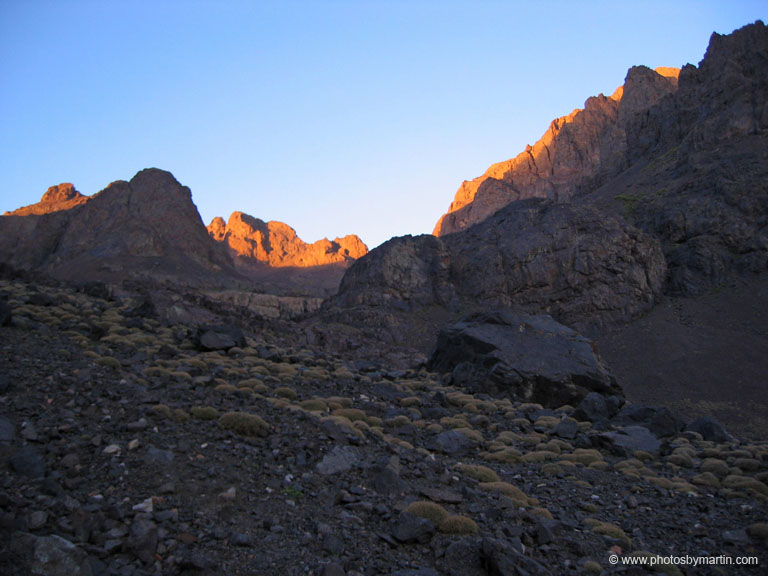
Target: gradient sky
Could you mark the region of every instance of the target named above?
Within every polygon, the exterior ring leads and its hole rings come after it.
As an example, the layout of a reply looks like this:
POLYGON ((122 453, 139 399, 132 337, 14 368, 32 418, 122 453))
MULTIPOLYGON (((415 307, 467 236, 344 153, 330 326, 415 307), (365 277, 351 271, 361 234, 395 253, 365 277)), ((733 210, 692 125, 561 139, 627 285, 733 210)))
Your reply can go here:
POLYGON ((702 60, 711 32, 727 33, 757 19, 768 20, 767 1, 498 1, 319 1, 313 2, 0 0, 0 213, 38 201, 49 185, 71 181, 83 194, 94 194, 115 180, 127 180, 144 167, 169 169, 182 184, 189 186, 204 221, 239 210, 262 219, 286 221, 307 242, 356 232, 371 248, 395 235, 429 233, 463 180, 479 176, 492 163, 513 157, 539 138, 553 119, 582 106, 588 96, 615 91, 631 65, 680 66, 702 60))

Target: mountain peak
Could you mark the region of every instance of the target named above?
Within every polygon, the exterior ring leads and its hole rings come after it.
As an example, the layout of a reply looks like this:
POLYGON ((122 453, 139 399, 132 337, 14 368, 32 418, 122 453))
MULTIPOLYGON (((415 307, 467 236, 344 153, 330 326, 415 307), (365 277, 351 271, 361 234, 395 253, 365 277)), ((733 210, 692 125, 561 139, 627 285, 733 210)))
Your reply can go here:
POLYGON ((347 264, 366 254, 368 250, 364 243, 355 234, 333 240, 323 239, 310 244, 303 241, 292 227, 280 221, 264 221, 239 211, 234 211, 226 222, 222 217, 215 217, 208 226, 209 235, 215 240, 226 245, 237 263, 246 267, 255 263, 266 264, 273 267, 311 267, 332 264, 347 264))
POLYGON ((17 209, 11 212, 6 212, 5 215, 23 216, 28 215, 42 215, 69 209, 87 202, 90 198, 83 195, 75 189, 74 185, 70 183, 62 183, 58 185, 49 187, 38 203, 17 209))

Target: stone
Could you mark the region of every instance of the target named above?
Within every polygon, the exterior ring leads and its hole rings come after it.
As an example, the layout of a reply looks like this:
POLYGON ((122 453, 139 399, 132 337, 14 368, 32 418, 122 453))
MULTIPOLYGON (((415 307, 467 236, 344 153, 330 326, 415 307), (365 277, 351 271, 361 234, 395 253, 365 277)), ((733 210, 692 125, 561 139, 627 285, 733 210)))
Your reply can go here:
POLYGON ((469 437, 455 430, 446 430, 441 432, 427 442, 428 449, 450 455, 458 455, 464 453, 473 447, 473 442, 469 437))
POLYGON ((154 556, 156 552, 158 543, 158 531, 157 526, 154 521, 141 515, 137 515, 131 524, 129 532, 128 543, 129 548, 133 551, 140 560, 145 563, 150 563, 154 561, 154 556))
POLYGON ((360 457, 359 451, 355 447, 340 445, 336 445, 323 458, 316 466, 317 471, 324 476, 332 475, 348 471, 358 464, 360 457))
POLYGON ((579 431, 579 424, 575 419, 569 418, 565 418, 558 423, 553 430, 552 434, 559 437, 567 439, 571 439, 575 438, 579 431))
POLYGON ((15 440, 16 436, 16 428, 14 423, 7 418, 3 417, 0 417, 0 447, 4 446, 8 446, 12 444, 15 440))
POLYGON ((523 554, 514 547, 499 539, 483 538, 480 546, 483 565, 487 568, 489 574, 493 574, 501 576, 548 576, 552 574, 545 566, 523 554))
POLYGON ((615 431, 600 433, 599 440, 609 447, 611 451, 619 455, 627 457, 632 457, 637 450, 644 451, 651 453, 657 453, 661 447, 661 443, 657 437, 646 428, 641 426, 626 426, 615 431))
POLYGON ((391 535, 400 543, 426 543, 430 541, 435 533, 436 529, 433 523, 427 519, 406 512, 402 512, 398 518, 391 535))
POLYGON ((683 420, 674 414, 666 407, 659 408, 633 404, 624 406, 620 412, 613 418, 612 422, 621 425, 637 425, 646 427, 653 433, 660 438, 675 436, 684 428, 685 424, 683 420))
POLYGON ((42 478, 46 472, 46 465, 45 460, 38 450, 30 445, 25 445, 16 452, 9 460, 11 467, 16 473, 33 479, 42 478))
POLYGON ((324 565, 322 571, 321 576, 346 576, 347 572, 346 572, 341 564, 334 562, 324 565))
POLYGON ((16 531, 11 538, 10 548, 22 569, 31 576, 91 576, 92 572, 87 554, 69 541, 57 535, 46 536, 42 537, 16 531))
POLYGON ((594 423, 603 422, 607 422, 616 412, 618 408, 618 402, 611 400, 596 392, 592 392, 585 396, 582 400, 576 407, 572 414, 573 418, 579 421, 586 421, 594 423))
POLYGON ((618 395, 621 391, 613 377, 603 365, 589 340, 545 315, 531 315, 502 310, 472 314, 440 332, 435 348, 428 365, 429 369, 440 373, 453 372, 453 385, 462 387, 474 393, 482 393, 539 403, 547 407, 555 408, 567 404, 576 405, 591 391, 618 395))
POLYGON ((396 454, 387 458, 383 458, 376 462, 371 469, 371 474, 373 477, 373 487, 378 493, 388 495, 394 495, 398 494, 405 489, 405 484, 400 477, 400 461, 396 454))
POLYGON ((685 427, 687 431, 695 432, 701 434, 704 440, 716 442, 726 442, 731 440, 731 436, 727 432, 723 426, 714 418, 710 416, 703 416, 690 423, 685 427))
POLYGON ((44 511, 38 510, 30 513, 27 517, 27 528, 32 531, 37 530, 43 527, 46 523, 48 519, 48 513, 44 511))
POLYGON ((220 326, 203 326, 198 331, 197 339, 199 348, 204 351, 225 350, 235 347, 246 347, 246 341, 245 336, 240 328, 233 326, 218 325, 220 326))

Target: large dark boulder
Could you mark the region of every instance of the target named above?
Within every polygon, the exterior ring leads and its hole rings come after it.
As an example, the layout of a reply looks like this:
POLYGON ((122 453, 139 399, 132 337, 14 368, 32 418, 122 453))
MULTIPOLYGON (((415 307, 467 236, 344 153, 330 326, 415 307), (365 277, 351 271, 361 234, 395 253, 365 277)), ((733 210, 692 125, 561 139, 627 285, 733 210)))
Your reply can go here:
POLYGON ((218 325, 214 326, 201 326, 198 330, 196 338, 198 344, 198 348, 203 351, 226 350, 235 347, 244 347, 247 345, 245 336, 239 327, 228 325, 218 325))
POLYGON ((428 366, 432 370, 452 374, 453 383, 476 393, 480 392, 540 403, 548 407, 556 407, 566 404, 576 405, 591 391, 607 395, 621 394, 621 389, 601 361, 590 340, 546 315, 531 315, 502 309, 469 315, 440 333, 428 366))

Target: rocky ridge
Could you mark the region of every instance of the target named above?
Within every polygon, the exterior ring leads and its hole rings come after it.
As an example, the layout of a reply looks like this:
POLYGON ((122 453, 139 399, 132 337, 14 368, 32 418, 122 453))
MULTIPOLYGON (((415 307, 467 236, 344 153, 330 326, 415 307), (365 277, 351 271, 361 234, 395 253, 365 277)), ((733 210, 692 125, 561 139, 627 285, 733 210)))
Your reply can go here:
POLYGON ((765 273, 768 263, 768 191, 766 187, 768 120, 763 106, 768 89, 768 32, 761 21, 726 36, 714 35, 700 67, 685 66, 678 79, 640 67, 630 69, 624 88, 612 97, 592 99, 566 123, 557 122, 536 149, 509 162, 494 166, 472 191, 461 197, 450 223, 468 214, 463 224, 442 224, 436 240, 425 236, 387 242, 351 267, 331 305, 349 309, 364 307, 390 316, 405 308, 439 307, 463 311, 490 305, 515 306, 532 313, 544 312, 569 325, 589 329, 614 326, 645 314, 666 294, 698 295, 746 274, 765 273))
POLYGON ((49 188, 38 203, 11 211, 3 213, 5 216, 12 215, 20 216, 29 215, 42 215, 69 209, 87 202, 89 197, 83 195, 75 189, 71 183, 63 183, 49 188))
POLYGON ((579 191, 587 189, 613 175, 626 166, 624 156, 627 146, 627 128, 634 116, 650 108, 677 89, 678 68, 658 68, 654 71, 644 66, 635 66, 628 71, 624 84, 609 97, 601 95, 587 99, 583 109, 576 109, 568 115, 554 119, 540 140, 513 159, 494 164, 480 177, 462 183, 447 213, 441 217, 434 229, 434 235, 441 236, 463 230, 485 219, 510 202, 528 198, 546 198, 557 201, 566 201, 579 191))
POLYGON ((295 230, 286 224, 275 221, 265 222, 241 212, 233 212, 227 222, 221 217, 214 218, 207 228, 210 235, 213 239, 227 246, 236 263, 246 267, 256 263, 263 263, 273 267, 310 267, 334 264, 348 264, 368 253, 367 246, 355 235, 349 235, 332 240, 324 239, 308 244, 298 237, 295 230))

